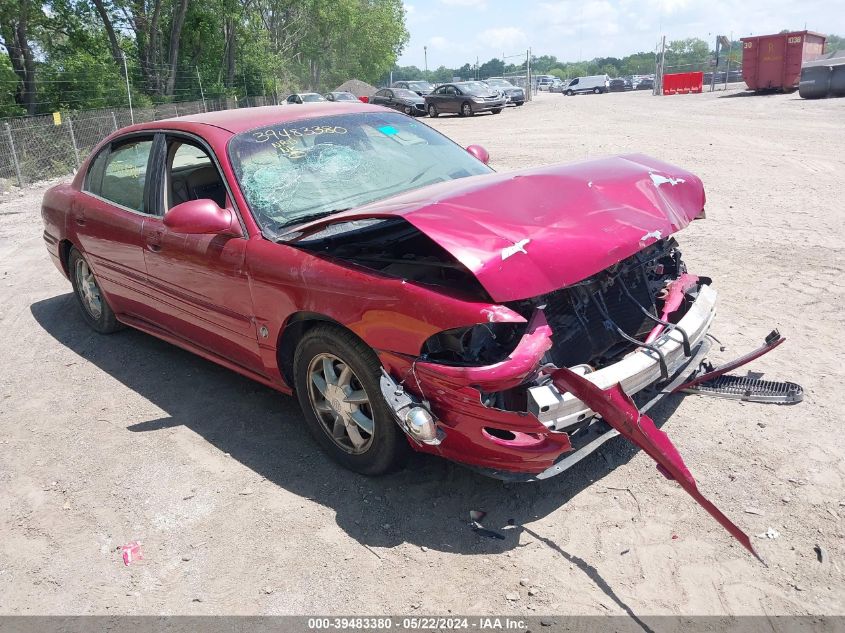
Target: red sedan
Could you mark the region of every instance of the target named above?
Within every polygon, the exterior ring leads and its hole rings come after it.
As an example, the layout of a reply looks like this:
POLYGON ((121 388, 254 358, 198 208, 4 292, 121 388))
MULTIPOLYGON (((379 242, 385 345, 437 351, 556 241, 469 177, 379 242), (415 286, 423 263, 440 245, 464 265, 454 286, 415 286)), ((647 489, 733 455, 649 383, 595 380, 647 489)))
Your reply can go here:
POLYGON ((620 384, 629 396, 695 370, 705 350, 716 297, 707 279, 687 274, 672 234, 703 212, 704 193, 698 177, 642 155, 496 174, 486 165, 487 153, 477 145, 464 149, 415 119, 373 105, 322 103, 216 112, 132 126, 112 134, 95 149, 71 183, 53 187, 43 199, 44 240, 57 268, 70 279, 85 321, 98 332, 110 333, 128 324, 299 399, 309 429, 329 454, 349 468, 367 474, 383 473, 400 463, 409 448, 443 456, 503 478, 541 478, 557 474, 615 434, 587 396, 578 398, 555 371, 564 367, 604 389, 620 384))

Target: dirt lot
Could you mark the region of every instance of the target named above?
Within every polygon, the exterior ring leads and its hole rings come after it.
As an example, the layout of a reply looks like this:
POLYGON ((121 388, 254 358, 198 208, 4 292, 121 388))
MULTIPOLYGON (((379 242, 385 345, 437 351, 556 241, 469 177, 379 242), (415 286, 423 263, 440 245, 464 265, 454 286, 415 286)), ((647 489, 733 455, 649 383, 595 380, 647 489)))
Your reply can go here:
POLYGON ((676 485, 660 477, 650 459, 618 439, 565 475, 541 484, 505 485, 433 458, 415 458, 403 473, 372 480, 346 472, 324 458, 304 432, 296 402, 134 330, 103 338, 86 329, 73 304, 69 285, 54 269, 43 247, 38 209, 43 187, 9 192, 0 202, 0 456, 0 613, 393 614, 461 613, 586 614, 845 614, 843 517, 845 510, 843 371, 845 99, 808 102, 795 95, 744 96, 731 92, 658 98, 642 93, 576 97, 542 94, 535 102, 493 117, 441 118, 429 122, 462 144, 483 143, 499 170, 629 152, 645 152, 700 174, 708 191, 707 217, 679 235, 691 271, 712 277, 722 303, 713 333, 728 347, 722 358, 756 347, 774 326, 787 336, 787 344, 752 366, 770 377, 796 380, 806 388, 805 403, 788 408, 685 396, 664 405, 657 415, 684 455, 702 490, 751 534, 779 531, 778 539, 753 538, 770 567, 757 563, 676 485), (489 527, 503 530, 505 541, 480 537, 466 525, 470 509, 487 510, 489 527), (133 539, 142 541, 144 560, 126 567, 117 548, 133 539), (825 549, 826 562, 817 562, 816 544, 825 549))

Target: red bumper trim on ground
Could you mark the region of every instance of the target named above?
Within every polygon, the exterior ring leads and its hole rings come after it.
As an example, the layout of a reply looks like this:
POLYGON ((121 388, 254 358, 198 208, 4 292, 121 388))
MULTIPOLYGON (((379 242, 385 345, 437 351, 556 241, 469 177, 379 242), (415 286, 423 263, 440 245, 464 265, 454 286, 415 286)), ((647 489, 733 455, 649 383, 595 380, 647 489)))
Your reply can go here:
POLYGON ((621 434, 648 454, 657 464, 661 472, 668 477, 675 480, 712 516, 751 553, 759 560, 763 561, 754 549, 749 537, 711 502, 700 493, 693 478, 676 448, 666 434, 655 427, 652 419, 639 411, 631 399, 618 384, 604 391, 584 378, 566 368, 560 368, 552 374, 553 383, 562 391, 568 391, 586 404, 621 434))

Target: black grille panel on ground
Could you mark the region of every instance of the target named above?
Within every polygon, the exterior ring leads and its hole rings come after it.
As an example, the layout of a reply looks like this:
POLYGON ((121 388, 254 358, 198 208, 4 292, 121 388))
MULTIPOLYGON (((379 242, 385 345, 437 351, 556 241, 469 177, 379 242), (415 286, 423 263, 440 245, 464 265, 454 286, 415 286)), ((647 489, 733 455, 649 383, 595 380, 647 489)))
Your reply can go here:
POLYGON ((747 377, 725 374, 718 377, 685 390, 691 393, 742 400, 746 401, 783 404, 793 404, 803 401, 803 389, 800 385, 790 382, 771 381, 747 377))

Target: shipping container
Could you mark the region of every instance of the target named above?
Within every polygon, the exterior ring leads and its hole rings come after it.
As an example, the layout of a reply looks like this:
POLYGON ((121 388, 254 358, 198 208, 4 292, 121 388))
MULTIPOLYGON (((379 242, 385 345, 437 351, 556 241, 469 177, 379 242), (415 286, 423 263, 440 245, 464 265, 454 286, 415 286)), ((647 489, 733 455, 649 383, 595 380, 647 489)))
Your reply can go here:
POLYGON ((743 55, 742 60, 743 78, 750 89, 757 91, 779 89, 785 91, 790 91, 798 88, 802 63, 816 59, 823 54, 826 36, 807 30, 742 38, 743 46, 743 55))

